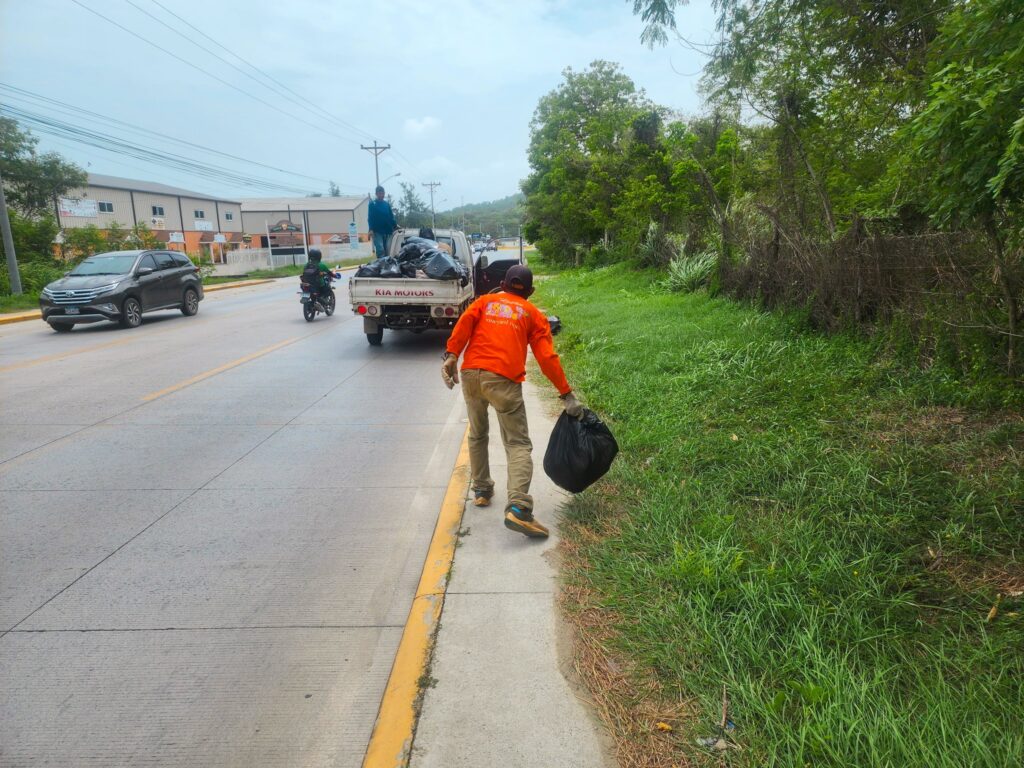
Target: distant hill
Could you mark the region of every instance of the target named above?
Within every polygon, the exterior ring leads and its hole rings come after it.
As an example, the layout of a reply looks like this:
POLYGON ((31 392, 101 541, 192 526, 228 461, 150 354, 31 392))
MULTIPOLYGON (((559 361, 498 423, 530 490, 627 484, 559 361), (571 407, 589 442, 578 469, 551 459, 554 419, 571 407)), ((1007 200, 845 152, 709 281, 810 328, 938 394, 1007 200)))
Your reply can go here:
POLYGON ((482 232, 495 236, 518 234, 518 226, 522 219, 521 203, 524 199, 523 193, 516 193, 497 200, 463 205, 442 212, 438 211, 436 217, 439 226, 442 222, 448 226, 453 220, 456 225, 468 232, 482 232))

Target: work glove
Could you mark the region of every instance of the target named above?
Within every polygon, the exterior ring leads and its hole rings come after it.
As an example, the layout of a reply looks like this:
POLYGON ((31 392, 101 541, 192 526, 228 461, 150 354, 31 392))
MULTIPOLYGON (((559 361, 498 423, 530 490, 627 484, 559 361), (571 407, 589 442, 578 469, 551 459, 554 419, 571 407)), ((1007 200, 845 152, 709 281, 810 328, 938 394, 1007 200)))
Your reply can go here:
POLYGON ((445 354, 441 372, 443 381, 448 388, 452 389, 456 383, 459 383, 458 366, 458 360, 457 356, 447 351, 445 354))
POLYGON ((572 418, 580 419, 583 415, 583 407, 571 390, 560 398, 563 402, 565 412, 572 418))

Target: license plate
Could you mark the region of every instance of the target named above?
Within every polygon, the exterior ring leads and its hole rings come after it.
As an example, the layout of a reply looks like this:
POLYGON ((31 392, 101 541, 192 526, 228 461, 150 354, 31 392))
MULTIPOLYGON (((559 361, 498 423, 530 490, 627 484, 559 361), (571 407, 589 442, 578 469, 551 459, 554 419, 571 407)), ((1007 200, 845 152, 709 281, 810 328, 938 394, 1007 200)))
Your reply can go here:
POLYGON ((78 307, 65 307, 65 314, 70 315, 78 315, 80 311, 78 307))

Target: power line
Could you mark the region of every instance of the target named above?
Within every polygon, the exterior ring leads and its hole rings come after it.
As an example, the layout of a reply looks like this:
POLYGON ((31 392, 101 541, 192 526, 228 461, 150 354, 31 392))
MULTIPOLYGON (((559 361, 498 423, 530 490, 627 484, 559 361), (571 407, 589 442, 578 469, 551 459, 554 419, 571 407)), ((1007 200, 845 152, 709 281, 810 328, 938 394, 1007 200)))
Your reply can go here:
MULTIPOLYGON (((79 118, 84 117, 106 125, 113 124, 144 135, 148 135, 205 152, 291 176, 327 184, 329 180, 279 168, 257 161, 245 158, 138 126, 55 99, 31 92, 0 81, 0 90, 8 91, 12 95, 30 102, 37 101, 79 118)), ((341 184, 354 189, 362 189, 362 186, 346 184, 341 184)))
POLYGON ((33 126, 40 132, 64 138, 103 150, 182 170, 196 176, 270 190, 282 190, 305 195, 309 190, 286 185, 276 181, 248 176, 230 169, 195 160, 181 155, 151 148, 122 139, 73 125, 60 120, 33 113, 8 105, 0 105, 0 111, 20 121, 33 126))
MULTIPOLYGON (((211 78, 248 97, 275 110, 280 108, 280 104, 275 104, 239 87, 178 55, 142 36, 114 20, 96 11, 78 0, 71 0, 77 5, 96 16, 127 33, 133 37, 165 53, 175 59, 211 78)), ((289 115, 290 119, 300 122, 330 136, 347 142, 356 143, 354 139, 329 131, 318 125, 295 115, 289 115)))
POLYGON ((215 45, 220 47, 271 82, 302 101, 320 113, 342 125, 370 139, 374 138, 372 134, 332 114, 295 91, 287 85, 278 80, 210 36, 168 8, 157 0, 150 0, 157 6, 215 45))

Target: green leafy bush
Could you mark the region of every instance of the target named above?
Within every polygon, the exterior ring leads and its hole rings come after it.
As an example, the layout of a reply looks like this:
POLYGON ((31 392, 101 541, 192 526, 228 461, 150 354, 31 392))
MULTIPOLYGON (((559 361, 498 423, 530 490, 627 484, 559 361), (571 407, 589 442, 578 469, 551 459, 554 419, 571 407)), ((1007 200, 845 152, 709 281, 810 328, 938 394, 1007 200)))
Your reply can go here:
POLYGON ((691 293, 708 286, 717 267, 718 259, 716 254, 712 252, 704 252, 693 255, 680 255, 670 261, 668 267, 668 276, 664 283, 670 291, 691 293))

